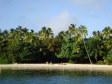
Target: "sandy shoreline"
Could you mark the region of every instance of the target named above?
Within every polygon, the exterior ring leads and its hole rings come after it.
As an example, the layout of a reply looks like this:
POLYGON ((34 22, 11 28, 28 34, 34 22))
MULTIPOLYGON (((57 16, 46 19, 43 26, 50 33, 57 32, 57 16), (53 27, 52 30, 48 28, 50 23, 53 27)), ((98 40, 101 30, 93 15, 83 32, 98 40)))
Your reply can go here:
POLYGON ((0 64, 0 70, 8 70, 6 69, 15 70, 47 70, 51 71, 49 70, 53 71, 51 70, 64 71, 80 71, 78 70, 83 71, 93 71, 108 72, 112 72, 112 65, 100 65, 86 64, 0 64))

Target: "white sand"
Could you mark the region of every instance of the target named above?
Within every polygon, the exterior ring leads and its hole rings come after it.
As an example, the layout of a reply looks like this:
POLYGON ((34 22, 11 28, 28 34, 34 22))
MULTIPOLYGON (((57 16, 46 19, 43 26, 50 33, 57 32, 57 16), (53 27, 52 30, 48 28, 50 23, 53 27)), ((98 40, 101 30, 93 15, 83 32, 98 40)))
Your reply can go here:
POLYGON ((80 71, 78 70, 83 71, 93 71, 108 72, 108 71, 112 72, 112 65, 100 65, 86 64, 0 64, 0 70, 6 69, 17 70, 50 70, 48 71, 52 70, 65 71, 80 71))

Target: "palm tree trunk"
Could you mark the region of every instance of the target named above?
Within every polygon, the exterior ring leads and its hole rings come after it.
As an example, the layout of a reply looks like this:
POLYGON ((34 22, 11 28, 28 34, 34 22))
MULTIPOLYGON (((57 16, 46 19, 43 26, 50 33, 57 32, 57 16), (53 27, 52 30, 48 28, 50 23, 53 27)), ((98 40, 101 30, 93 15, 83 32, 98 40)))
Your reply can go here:
POLYGON ((88 57, 90 64, 93 64, 88 52, 84 39, 83 40, 84 46, 88 57))

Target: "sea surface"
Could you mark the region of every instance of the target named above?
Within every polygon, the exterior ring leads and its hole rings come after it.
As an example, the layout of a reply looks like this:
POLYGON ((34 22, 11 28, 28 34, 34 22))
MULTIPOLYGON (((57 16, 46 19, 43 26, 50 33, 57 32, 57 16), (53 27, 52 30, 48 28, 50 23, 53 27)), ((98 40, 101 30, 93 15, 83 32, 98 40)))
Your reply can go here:
POLYGON ((93 72, 83 71, 85 72, 77 71, 73 72, 59 71, 20 71, 4 70, 6 71, 1 71, 0 74, 0 84, 112 84, 112 73, 105 73, 97 72, 93 72))

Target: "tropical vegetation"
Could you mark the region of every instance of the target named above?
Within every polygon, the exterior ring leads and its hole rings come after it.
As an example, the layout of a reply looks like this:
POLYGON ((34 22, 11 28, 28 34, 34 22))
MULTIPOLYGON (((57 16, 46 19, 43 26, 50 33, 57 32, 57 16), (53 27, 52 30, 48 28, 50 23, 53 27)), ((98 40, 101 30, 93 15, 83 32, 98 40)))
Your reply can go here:
POLYGON ((93 35, 89 36, 86 34, 88 34, 87 27, 83 26, 84 25, 78 26, 71 24, 66 31, 61 31, 57 34, 59 35, 54 35, 52 28, 42 27, 42 29, 40 31, 36 32, 33 31, 35 30, 28 30, 28 28, 20 26, 16 27, 18 28, 13 28, 9 30, 0 30, 0 61, 1 65, 3 63, 9 64, 10 63, 63 63, 67 62, 74 63, 89 63, 94 64, 92 63, 99 64, 112 64, 112 28, 108 26, 109 27, 105 27, 102 31, 95 31, 94 30, 93 35))

